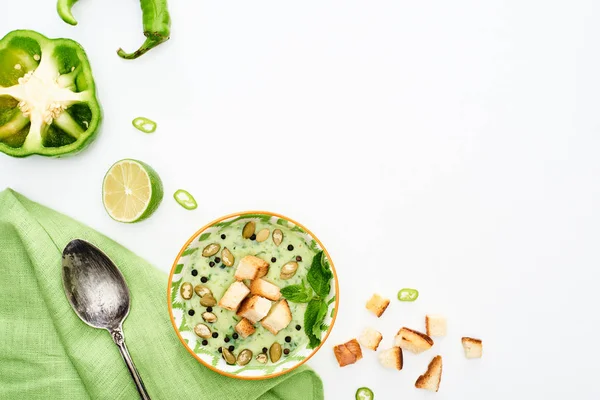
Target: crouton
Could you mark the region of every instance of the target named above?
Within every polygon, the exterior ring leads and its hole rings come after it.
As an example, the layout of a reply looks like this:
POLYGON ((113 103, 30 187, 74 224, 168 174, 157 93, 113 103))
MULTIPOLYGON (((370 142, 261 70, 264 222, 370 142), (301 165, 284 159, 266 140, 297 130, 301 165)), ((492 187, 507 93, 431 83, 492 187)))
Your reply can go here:
POLYGON ((482 358, 482 342, 480 339, 476 339, 467 337, 463 337, 461 341, 463 346, 466 358, 470 359, 477 358, 482 358))
POLYGON ((257 257, 249 255, 241 259, 236 270, 235 279, 239 281, 247 279, 253 280, 257 278, 260 278, 267 274, 269 268, 269 264, 265 261, 257 257))
POLYGON ((429 349, 433 346, 434 342, 430 337, 423 333, 415 331, 411 329, 402 327, 396 336, 394 345, 401 348, 412 352, 418 354, 423 352, 429 349))
POLYGON ((374 294, 368 302, 367 301, 366 307, 369 311, 373 312, 377 317, 381 317, 384 312, 388 306, 391 301, 382 297, 378 294, 374 294))
POLYGON ((218 304, 221 307, 232 311, 236 311, 243 299, 250 293, 250 289, 242 282, 233 282, 220 300, 218 304))
POLYGON ((252 281, 250 288, 251 294, 255 294, 261 296, 270 300, 276 301, 280 299, 281 295, 279 287, 265 280, 259 278, 252 281))
POLYGON ((353 339, 345 343, 338 345, 334 347, 334 354, 337 360, 340 367, 343 367, 347 365, 353 364, 362 358, 362 353, 360 345, 356 339, 353 339))
POLYGON ((447 324, 446 320, 443 316, 437 315, 426 315, 426 331, 428 336, 441 337, 446 336, 447 330, 447 324))
POLYGON ((268 330, 275 335, 281 330, 288 326, 292 319, 292 316, 287 300, 284 299, 279 302, 273 306, 271 310, 266 317, 262 320, 261 324, 268 330))
POLYGON ((376 351, 382 339, 382 334, 374 329, 368 327, 368 328, 364 329, 359 337, 358 341, 359 339, 360 344, 372 350, 376 351))
POLYGON ((438 355, 434 357, 428 366, 427 370, 424 374, 419 377, 415 383, 415 388, 423 389, 435 392, 439 391, 439 386, 441 381, 442 371, 442 357, 438 355))
POLYGON ((238 310, 237 315, 244 318, 248 319, 252 324, 256 323, 262 319, 268 314, 272 304, 269 300, 257 295, 253 295, 243 301, 238 310))
POLYGON ((393 347, 390 349, 388 349, 381 352, 378 355, 379 360, 382 365, 387 368, 393 368, 399 370, 403 369, 403 355, 402 350, 398 347, 393 347))
POLYGON ((248 320, 248 319, 245 318, 241 319, 235 327, 234 330, 244 339, 253 334, 256 330, 252 323, 248 320))

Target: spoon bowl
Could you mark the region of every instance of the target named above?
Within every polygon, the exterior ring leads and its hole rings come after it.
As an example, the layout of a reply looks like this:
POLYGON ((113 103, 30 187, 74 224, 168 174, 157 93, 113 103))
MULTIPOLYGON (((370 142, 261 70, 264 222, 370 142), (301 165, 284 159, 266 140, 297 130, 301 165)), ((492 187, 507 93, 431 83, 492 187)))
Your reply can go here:
POLYGON ((126 346, 122 328, 122 324, 129 312, 130 306, 130 293, 123 275, 109 257, 96 247, 85 241, 77 239, 70 242, 64 249, 62 259, 62 269, 63 285, 67 298, 73 309, 83 322, 95 328, 105 329, 109 331, 123 358, 135 383, 141 398, 150 399, 142 380, 133 362, 126 346))

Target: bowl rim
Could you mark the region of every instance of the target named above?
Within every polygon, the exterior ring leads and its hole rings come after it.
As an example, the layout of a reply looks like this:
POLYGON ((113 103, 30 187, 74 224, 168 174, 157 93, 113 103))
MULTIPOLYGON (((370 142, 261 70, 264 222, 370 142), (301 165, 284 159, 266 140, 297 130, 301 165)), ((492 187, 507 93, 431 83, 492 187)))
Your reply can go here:
POLYGON ((291 372, 307 362, 318 352, 325 343, 334 327, 339 310, 339 282, 338 275, 331 257, 329 253, 323 244, 313 232, 295 220, 280 214, 268 211, 263 211, 251 210, 228 214, 212 221, 205 225, 194 233, 186 242, 179 252, 169 273, 167 289, 167 302, 170 320, 176 334, 181 343, 190 354, 203 365, 213 371, 222 375, 235 379, 255 381, 275 378, 291 372), (319 346, 312 350, 312 352, 301 361, 292 367, 283 371, 267 375, 259 376, 245 376, 235 375, 221 370, 204 361, 186 344, 178 328, 174 318, 171 299, 171 291, 173 276, 177 265, 183 253, 194 240, 203 232, 218 223, 236 217, 242 217, 249 214, 261 214, 284 219, 294 224, 302 229, 315 240, 320 247, 325 253, 330 264, 333 275, 335 287, 335 305, 334 314, 328 329, 319 346))

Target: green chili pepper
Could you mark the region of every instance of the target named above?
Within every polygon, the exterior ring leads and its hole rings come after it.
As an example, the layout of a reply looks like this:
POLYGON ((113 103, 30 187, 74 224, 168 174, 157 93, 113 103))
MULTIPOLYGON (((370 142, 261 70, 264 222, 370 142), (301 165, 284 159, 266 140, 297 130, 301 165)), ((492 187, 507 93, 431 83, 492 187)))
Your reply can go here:
POLYGON ((356 392, 355 399, 358 400, 373 400, 374 398, 374 394, 372 390, 366 387, 360 387, 356 392))
POLYGON ((193 196, 187 191, 182 189, 178 189, 174 194, 174 197, 178 204, 188 210, 193 210, 197 208, 197 203, 193 196))
POLYGON ((133 126, 139 130, 145 133, 152 133, 156 131, 157 126, 156 122, 153 121, 144 117, 136 117, 132 122, 133 126))
POLYGON ((15 157, 23 157, 35 154, 46 156, 57 157, 80 151, 93 141, 101 121, 101 108, 96 96, 95 84, 86 54, 82 47, 74 41, 67 39, 50 39, 34 31, 21 30, 11 32, 0 40, 0 151, 15 157))
MULTIPOLYGON (((117 52, 119 56, 125 59, 134 59, 139 57, 148 51, 169 39, 171 20, 167 5, 167 0, 140 0, 143 16, 143 21, 144 33, 146 39, 142 46, 136 51, 132 53, 127 53, 120 48, 117 52)), ((57 9, 59 15, 67 24, 76 25, 77 21, 73 16, 71 11, 73 6, 78 0, 58 0, 57 9)))
POLYGON ((414 289, 406 288, 402 289, 398 292, 398 300, 403 301, 407 301, 411 302, 416 300, 418 298, 419 294, 418 290, 414 289))

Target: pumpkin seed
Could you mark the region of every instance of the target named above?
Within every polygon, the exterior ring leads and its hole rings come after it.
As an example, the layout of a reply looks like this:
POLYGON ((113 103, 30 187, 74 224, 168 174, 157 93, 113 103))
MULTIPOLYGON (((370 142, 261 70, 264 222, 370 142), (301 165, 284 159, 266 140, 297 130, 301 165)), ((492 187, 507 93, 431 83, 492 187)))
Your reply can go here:
POLYGON ((274 242, 276 246, 278 246, 282 243, 283 239, 283 232, 279 229, 275 229, 272 234, 273 242, 274 242))
POLYGON ((218 303, 212 294, 208 294, 201 297, 200 302, 201 305, 205 307, 212 307, 216 305, 218 303))
POLYGON ((252 358, 253 354, 251 350, 246 349, 241 351, 238 355, 237 360, 238 365, 243 366, 249 363, 252 358))
POLYGON ((204 285, 196 285, 194 289, 195 293, 201 298, 208 294, 212 294, 211 290, 206 286, 204 285))
POLYGON ((193 294, 193 287, 191 283, 187 282, 186 282, 184 283, 183 283, 180 289, 180 293, 183 299, 190 300, 193 294))
POLYGON ((254 221, 249 221, 244 225, 242 233, 242 237, 248 239, 255 233, 256 225, 254 221))
POLYGON ((211 337, 211 332, 210 328, 207 325, 200 323, 194 327, 194 331, 197 336, 201 337, 206 339, 211 337))
POLYGON ((223 347, 222 349, 222 353, 223 357, 227 364, 232 365, 233 365, 236 363, 236 359, 235 357, 227 348, 223 347))
POLYGON ((265 228, 260 231, 259 232, 256 236, 256 241, 258 242, 262 242, 268 239, 270 233, 269 229, 265 228))
POLYGON ((202 254, 205 257, 209 257, 215 255, 220 249, 220 245, 216 243, 212 243, 208 245, 203 249, 202 254))
POLYGON ((280 278, 286 280, 291 278, 295 275, 298 268, 298 263, 294 261, 292 261, 287 263, 282 267, 280 275, 280 278))
POLYGON ((233 266, 235 259, 233 255, 229 249, 225 248, 221 252, 223 264, 230 267, 233 266))
POLYGON ((260 363, 265 364, 268 360, 268 358, 266 354, 262 353, 256 357, 256 360, 260 363))
POLYGON ((275 363, 276 362, 280 359, 282 354, 282 350, 281 346, 278 342, 274 342, 270 348, 269 353, 271 361, 275 363))
POLYGON ((208 312, 204 312, 202 315, 203 320, 209 323, 213 323, 217 321, 217 317, 214 313, 208 312))

